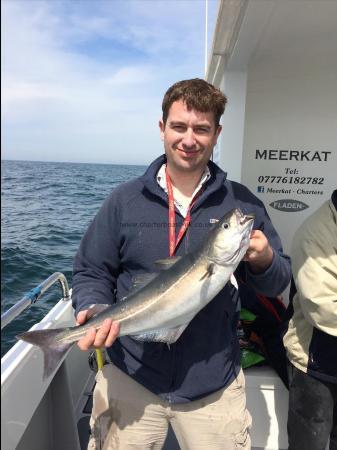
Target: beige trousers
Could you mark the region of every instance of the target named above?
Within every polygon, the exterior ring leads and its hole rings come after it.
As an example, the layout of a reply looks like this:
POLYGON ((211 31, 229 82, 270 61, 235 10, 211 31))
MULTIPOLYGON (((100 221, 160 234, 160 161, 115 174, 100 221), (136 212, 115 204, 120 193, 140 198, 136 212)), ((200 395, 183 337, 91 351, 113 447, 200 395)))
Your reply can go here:
POLYGON ((251 417, 246 408, 245 385, 242 369, 237 378, 227 388, 214 393, 199 400, 183 404, 171 404, 152 393, 110 363, 97 373, 93 399, 93 408, 90 423, 92 433, 88 445, 88 450, 127 450, 131 449, 148 450, 160 450, 164 443, 170 422, 182 450, 234 450, 238 449, 247 450, 251 448, 249 432, 251 424, 251 417))

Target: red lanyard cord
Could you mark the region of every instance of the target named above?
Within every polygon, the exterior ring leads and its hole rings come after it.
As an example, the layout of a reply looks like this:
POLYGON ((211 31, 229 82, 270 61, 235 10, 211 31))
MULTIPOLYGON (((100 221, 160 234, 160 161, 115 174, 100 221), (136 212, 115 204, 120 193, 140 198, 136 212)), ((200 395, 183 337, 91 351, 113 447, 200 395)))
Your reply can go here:
POLYGON ((168 193, 169 213, 169 254, 171 258, 174 254, 176 249, 191 222, 191 216, 190 212, 196 200, 200 194, 200 191, 194 196, 188 208, 186 216, 182 225, 178 233, 177 240, 175 237, 175 224, 176 226, 175 217, 175 210, 174 197, 172 185, 168 172, 166 167, 166 181, 168 193))

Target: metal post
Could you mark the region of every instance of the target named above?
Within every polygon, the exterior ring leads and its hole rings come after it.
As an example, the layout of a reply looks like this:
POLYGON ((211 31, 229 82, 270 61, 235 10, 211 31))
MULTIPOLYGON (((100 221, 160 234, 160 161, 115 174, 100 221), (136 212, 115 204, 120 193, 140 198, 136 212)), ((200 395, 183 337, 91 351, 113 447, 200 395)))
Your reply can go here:
POLYGON ((56 272, 50 276, 36 287, 31 290, 24 295, 23 298, 14 305, 7 311, 1 315, 1 329, 2 329, 11 322, 11 321, 32 304, 37 302, 41 297, 45 291, 51 287, 55 282, 59 281, 61 285, 63 294, 63 300, 69 300, 70 296, 68 284, 66 277, 60 272, 56 272))

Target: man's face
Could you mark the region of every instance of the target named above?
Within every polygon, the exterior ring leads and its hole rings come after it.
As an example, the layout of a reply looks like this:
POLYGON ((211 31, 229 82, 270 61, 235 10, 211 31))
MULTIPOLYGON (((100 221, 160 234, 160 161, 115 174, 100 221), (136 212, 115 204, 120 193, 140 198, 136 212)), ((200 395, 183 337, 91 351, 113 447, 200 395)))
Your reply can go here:
POLYGON ((209 160, 221 130, 221 126, 215 127, 214 116, 212 112, 202 112, 194 110, 188 110, 185 103, 181 100, 173 103, 169 111, 166 124, 161 120, 159 124, 169 167, 177 171, 192 172, 202 172, 206 166, 209 160))

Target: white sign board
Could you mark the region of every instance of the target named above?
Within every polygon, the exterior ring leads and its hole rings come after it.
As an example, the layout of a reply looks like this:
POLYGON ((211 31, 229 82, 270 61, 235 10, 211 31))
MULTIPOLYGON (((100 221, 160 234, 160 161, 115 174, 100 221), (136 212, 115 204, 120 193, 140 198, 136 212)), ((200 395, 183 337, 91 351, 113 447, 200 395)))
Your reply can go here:
POLYGON ((291 240, 295 230, 299 227, 303 220, 315 210, 326 200, 330 197, 332 192, 337 186, 337 151, 322 149, 280 149, 259 146, 259 148, 247 148, 244 156, 246 167, 250 169, 245 171, 243 182, 263 201, 275 227, 280 235, 286 252, 290 250, 291 240))

